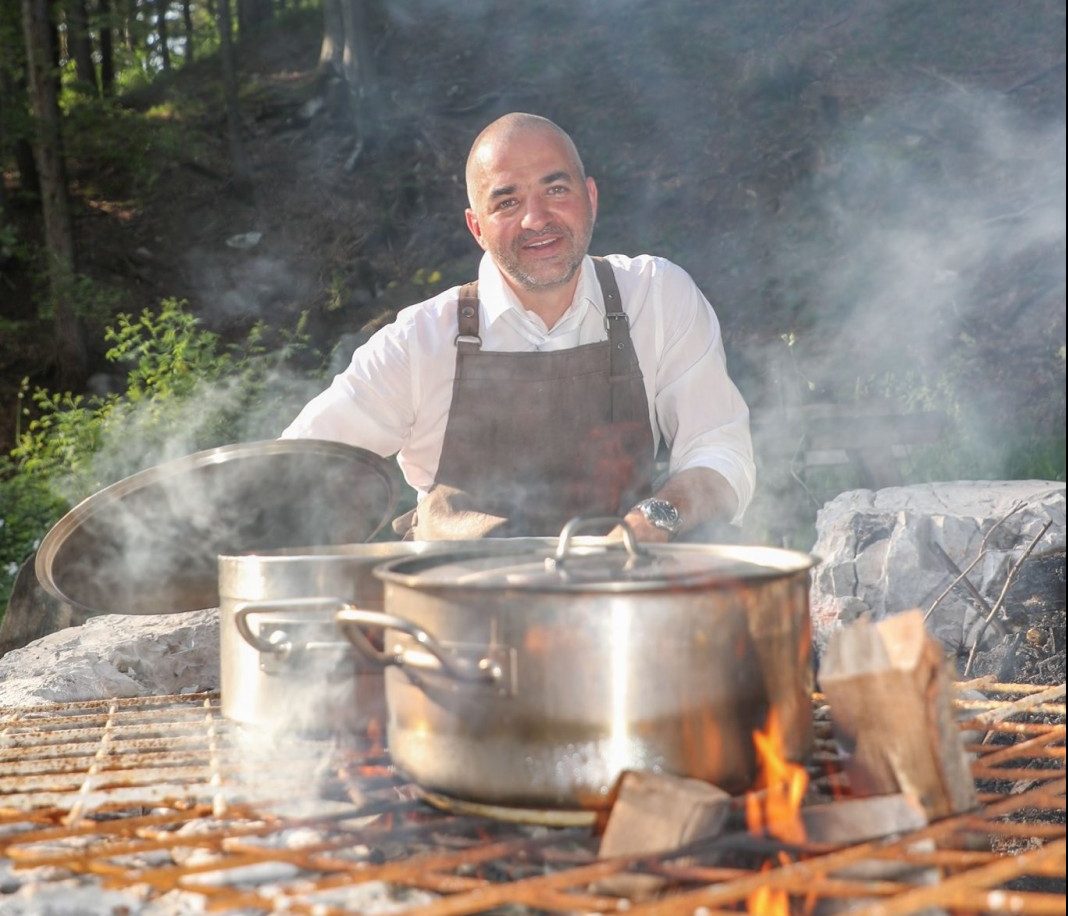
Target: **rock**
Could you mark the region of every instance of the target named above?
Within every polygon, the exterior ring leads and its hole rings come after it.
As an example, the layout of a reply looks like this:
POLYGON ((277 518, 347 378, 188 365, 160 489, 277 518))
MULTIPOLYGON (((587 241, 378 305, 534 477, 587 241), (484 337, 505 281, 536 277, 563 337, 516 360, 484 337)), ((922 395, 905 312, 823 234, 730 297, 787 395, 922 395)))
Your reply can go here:
POLYGON ((229 247, 238 250, 249 250, 257 246, 263 237, 263 233, 258 231, 252 231, 230 236, 225 240, 225 244, 229 247))
MULTIPOLYGON (((979 553, 983 536, 1018 503, 1023 506, 999 526, 987 545, 987 554, 967 576, 989 605, 995 603, 1011 568, 1048 520, 1053 522, 1020 570, 1005 606, 1007 620, 987 629, 986 641, 1002 638, 1007 627, 1026 626, 1026 617, 1033 609, 1058 603, 1064 607, 1065 484, 1057 481, 962 481, 845 492, 826 504, 817 516, 817 541, 812 552, 823 560, 814 574, 811 599, 816 650, 822 650, 832 629, 867 612, 876 620, 914 607, 926 611, 956 577, 938 551, 940 547, 962 572, 979 553)), ((949 650, 971 645, 984 614, 977 608, 978 603, 957 587, 942 600, 927 625, 949 650)))
POLYGON ((53 597, 40 585, 35 572, 36 551, 20 567, 14 583, 7 607, 0 625, 0 657, 14 649, 20 648, 41 637, 60 629, 81 623, 82 619, 71 606, 53 597))
POLYGON ((70 627, 46 636, 22 648, 10 652, 0 660, 0 708, 17 708, 55 702, 69 702, 107 697, 129 697, 217 690, 219 685, 219 632, 217 608, 176 614, 140 616, 126 615, 106 615, 93 618, 80 626, 70 627))
POLYGON ((299 113, 300 120, 310 121, 326 107, 326 100, 321 96, 316 96, 307 100, 300 106, 299 113))

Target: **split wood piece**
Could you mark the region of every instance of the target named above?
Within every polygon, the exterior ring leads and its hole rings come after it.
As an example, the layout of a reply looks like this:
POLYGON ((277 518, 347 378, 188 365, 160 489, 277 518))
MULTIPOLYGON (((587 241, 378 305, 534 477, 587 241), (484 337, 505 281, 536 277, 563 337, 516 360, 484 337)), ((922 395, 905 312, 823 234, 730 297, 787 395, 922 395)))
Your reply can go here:
MULTIPOLYGON (((853 798, 803 807, 800 814, 809 842, 847 846, 920 830, 928 825, 928 818, 918 799, 908 793, 864 798, 853 798)), ((899 860, 871 859, 858 862, 834 872, 833 878, 860 881, 893 881, 916 885, 935 884, 941 879, 941 871, 936 868, 918 866, 899 860)), ((872 898, 854 899, 847 900, 821 899, 813 912, 818 916, 826 916, 878 902, 872 898)), ((925 838, 908 847, 910 852, 929 852, 934 850, 934 841, 925 838)))
POLYGON ((905 791, 917 797, 932 820, 969 810, 978 804, 967 755, 952 709, 952 684, 939 642, 925 632, 922 612, 914 609, 875 623, 862 619, 833 633, 820 673, 820 685, 828 700, 836 733, 846 750, 853 749, 846 768, 856 795, 887 795, 905 791))
POLYGON ((839 845, 851 845, 900 833, 916 831, 928 826, 928 819, 923 807, 915 797, 904 793, 891 795, 842 799, 826 803, 808 805, 801 808, 800 813, 808 841, 813 843, 839 845))
MULTIPOLYGON (((730 812, 731 796, 712 784, 696 779, 628 770, 621 777, 616 801, 609 816, 598 854, 599 858, 663 854, 695 841, 714 837, 721 832, 730 812)), ((634 898, 649 897, 664 885, 666 879, 655 875, 621 873, 598 881, 590 888, 595 892, 634 898)))

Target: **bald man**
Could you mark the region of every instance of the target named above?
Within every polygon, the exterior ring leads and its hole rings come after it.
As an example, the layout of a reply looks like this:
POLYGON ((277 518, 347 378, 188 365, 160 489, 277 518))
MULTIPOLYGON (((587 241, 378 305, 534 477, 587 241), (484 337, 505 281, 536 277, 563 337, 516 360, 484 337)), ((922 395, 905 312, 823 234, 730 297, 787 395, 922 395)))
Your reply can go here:
POLYGON ((624 518, 641 540, 656 541, 692 536, 711 521, 739 520, 751 496, 755 478, 746 404, 727 374, 718 321, 711 306, 683 269, 654 256, 590 258, 588 251, 597 212, 598 192, 570 137, 550 120, 515 112, 488 125, 474 141, 467 162, 467 227, 484 252, 477 280, 405 309, 354 354, 350 366, 302 410, 282 436, 337 440, 397 458, 406 479, 420 495, 416 510, 394 526, 403 536, 427 539, 558 534, 565 521, 580 514, 624 518), (654 458, 662 442, 671 449, 667 477, 653 481, 654 458))

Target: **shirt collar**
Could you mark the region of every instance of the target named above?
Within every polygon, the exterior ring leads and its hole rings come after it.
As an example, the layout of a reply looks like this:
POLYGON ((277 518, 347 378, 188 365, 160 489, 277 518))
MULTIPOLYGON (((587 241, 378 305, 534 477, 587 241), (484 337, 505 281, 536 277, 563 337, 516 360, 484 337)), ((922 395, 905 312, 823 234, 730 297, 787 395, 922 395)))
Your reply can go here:
MULTIPOLYGON (((525 310, 512 289, 507 283, 489 253, 484 253, 480 262, 478 274, 478 293, 482 312, 487 326, 492 324, 511 308, 525 314, 525 310)), ((604 312, 603 297, 591 258, 587 254, 581 264, 579 278, 571 308, 579 308, 585 300, 603 316, 604 312)))

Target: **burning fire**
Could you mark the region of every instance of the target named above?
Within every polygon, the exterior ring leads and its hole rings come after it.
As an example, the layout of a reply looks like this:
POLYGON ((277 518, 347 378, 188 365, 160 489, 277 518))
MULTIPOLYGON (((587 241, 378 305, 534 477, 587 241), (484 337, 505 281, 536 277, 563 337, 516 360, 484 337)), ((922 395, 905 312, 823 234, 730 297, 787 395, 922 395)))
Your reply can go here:
MULTIPOLYGON (((753 735, 758 765, 757 790, 746 795, 746 813, 748 829, 752 832, 774 837, 788 843, 801 844, 807 839, 800 815, 801 806, 808 784, 808 775, 803 767, 786 759, 781 729, 776 711, 773 707, 769 712, 765 731, 756 730, 753 735)), ((789 900, 786 892, 764 887, 747 897, 747 909, 751 914, 786 916, 789 912, 789 900)), ((780 864, 786 864, 791 860, 783 853, 779 853, 780 864)), ((771 863, 766 863, 763 870, 771 870, 771 863)))

